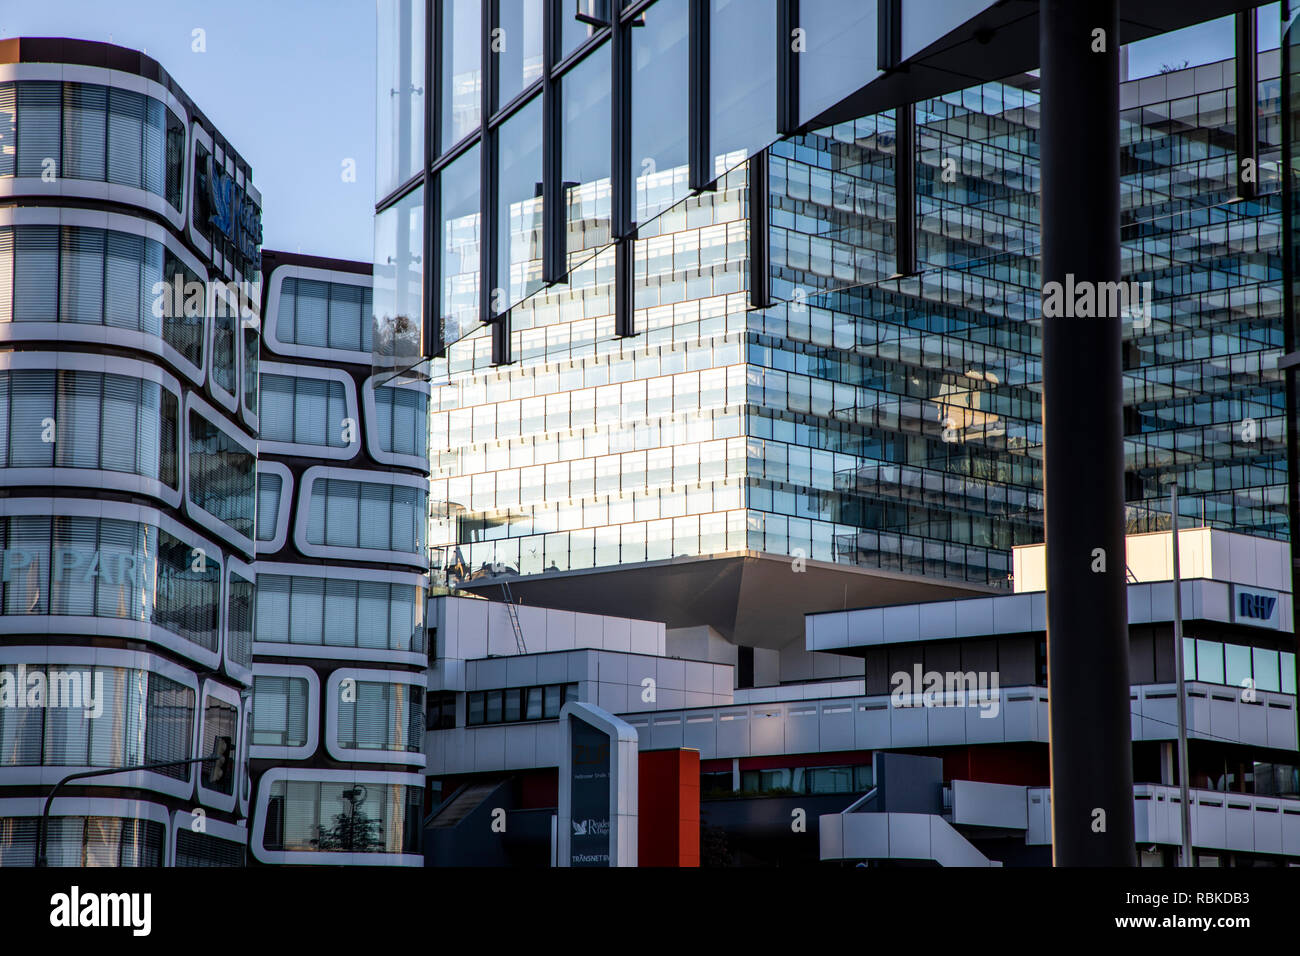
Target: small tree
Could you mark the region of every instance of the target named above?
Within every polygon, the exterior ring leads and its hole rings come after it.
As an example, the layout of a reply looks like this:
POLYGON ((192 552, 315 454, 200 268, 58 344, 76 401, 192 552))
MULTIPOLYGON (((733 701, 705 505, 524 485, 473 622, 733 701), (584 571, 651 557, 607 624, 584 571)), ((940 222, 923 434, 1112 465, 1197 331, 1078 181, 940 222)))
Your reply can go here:
POLYGON ((349 810, 336 814, 331 827, 317 826, 318 836, 310 842, 316 849, 325 851, 362 852, 382 849, 379 821, 370 818, 361 807, 367 796, 366 787, 358 786, 343 792, 343 798, 349 803, 349 810))

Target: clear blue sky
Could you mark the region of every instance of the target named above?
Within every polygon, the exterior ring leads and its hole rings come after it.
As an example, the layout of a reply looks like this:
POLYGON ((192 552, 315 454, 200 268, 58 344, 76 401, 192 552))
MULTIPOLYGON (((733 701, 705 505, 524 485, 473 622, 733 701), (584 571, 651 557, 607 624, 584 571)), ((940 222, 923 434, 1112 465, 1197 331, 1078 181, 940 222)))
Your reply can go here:
POLYGON ((174 77, 253 168, 254 180, 264 199, 264 247, 370 262, 373 247, 374 167, 375 0, 226 0, 217 4, 195 0, 8 0, 0 5, 0 36, 64 36, 109 42, 146 52, 174 77), (206 53, 192 52, 192 30, 206 30, 206 53), (342 182, 343 160, 356 160, 356 183, 342 182))

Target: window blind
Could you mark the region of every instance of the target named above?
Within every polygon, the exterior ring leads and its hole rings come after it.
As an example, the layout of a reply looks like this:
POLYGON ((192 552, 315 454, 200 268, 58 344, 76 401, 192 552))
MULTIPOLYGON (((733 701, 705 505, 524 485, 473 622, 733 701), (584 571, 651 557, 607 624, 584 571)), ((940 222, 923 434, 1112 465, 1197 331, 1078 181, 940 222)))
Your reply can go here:
POLYGON ((328 347, 329 291, 328 283, 298 279, 296 293, 295 310, 296 342, 301 345, 320 347, 328 347))
POLYGON ((108 90, 108 182, 139 188, 144 188, 144 161, 143 146, 144 108, 145 96, 137 92, 114 87, 108 90))
POLYGON ((48 432, 46 423, 54 424, 55 404, 55 381, 53 373, 35 370, 18 370, 10 373, 9 400, 10 407, 8 459, 10 467, 49 467, 54 462, 54 443, 44 439, 57 437, 52 427, 48 432))
POLYGON ((106 138, 107 88, 102 86, 67 82, 63 87, 63 175, 70 178, 104 181, 106 168, 106 138))
POLYGON ((95 229, 68 228, 62 230, 59 266, 59 316, 62 321, 102 325, 104 316, 104 258, 105 254, 104 231, 95 229))
POLYGON ((145 260, 145 241, 143 237, 115 231, 107 231, 105 241, 105 286, 104 323, 109 326, 137 330, 141 328, 141 317, 143 309, 152 309, 152 284, 147 289, 142 289, 142 278, 145 260), (147 295, 142 310, 143 293, 147 295))
POLYGON ((0 83, 0 176, 14 176, 16 167, 16 139, 15 134, 17 129, 16 108, 16 88, 14 83, 0 83))
POLYGON ((290 577, 281 575, 257 575, 257 590, 255 640, 276 643, 289 643, 290 604, 290 577))
POLYGON ((56 321, 59 298, 59 227, 42 225, 21 227, 14 230, 13 282, 12 313, 13 321, 56 321))
POLYGON ((256 522, 257 528, 256 541, 270 541, 274 538, 283 490, 283 481, 280 475, 259 471, 257 473, 257 515, 256 522))
POLYGON ((57 82, 23 82, 18 85, 18 136, 17 175, 21 177, 40 177, 46 169, 53 169, 56 175, 61 172, 60 140, 61 114, 60 108, 61 84, 57 82), (53 165, 46 164, 46 160, 52 160, 53 165))
MULTIPOLYGON (((103 375, 62 370, 56 374, 57 394, 55 464, 63 467, 98 468, 100 456, 100 420, 102 401, 103 375)), ((134 425, 134 413, 128 421, 134 425)))

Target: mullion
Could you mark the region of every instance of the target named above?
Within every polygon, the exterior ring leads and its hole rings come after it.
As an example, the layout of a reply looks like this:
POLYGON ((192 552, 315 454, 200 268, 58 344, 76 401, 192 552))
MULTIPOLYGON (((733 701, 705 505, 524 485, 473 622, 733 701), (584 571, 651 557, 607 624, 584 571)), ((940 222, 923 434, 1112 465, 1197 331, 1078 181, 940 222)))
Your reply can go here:
POLYGON ((1238 198, 1253 199, 1258 197, 1257 175, 1247 178, 1247 170, 1257 170, 1258 137, 1257 132, 1257 103, 1258 95, 1256 10, 1250 9, 1235 14, 1236 43, 1235 54, 1236 149, 1237 169, 1235 178, 1238 198))
POLYGON ((489 118, 497 95, 498 75, 498 62, 492 47, 492 31, 495 25, 496 0, 481 0, 481 56, 480 140, 481 144, 480 167, 480 323, 491 325, 492 354, 491 361, 494 366, 508 363, 508 313, 495 316, 493 309, 498 283, 496 256, 499 240, 496 228, 496 214, 499 202, 496 172, 500 127, 491 125, 489 118))
POLYGON ((557 47, 561 0, 544 0, 543 49, 543 280, 547 285, 566 280, 565 260, 567 229, 567 209, 564 202, 562 178, 562 80, 554 75, 552 69, 557 47))
POLYGON ((793 50, 793 35, 800 23, 799 0, 775 0, 778 4, 777 67, 777 131, 780 136, 788 136, 796 132, 799 124, 799 54, 793 50))
POLYGON ((896 202, 895 241, 896 275, 913 275, 916 270, 915 218, 916 206, 915 172, 916 135, 914 103, 905 103, 895 108, 895 196, 896 202))
POLYGON ((749 160, 748 167, 748 205, 750 260, 749 303, 751 308, 759 309, 771 306, 770 255, 770 202, 769 151, 764 149, 749 160))
POLYGON ((688 180, 690 189, 697 192, 708 188, 711 182, 710 121, 710 0, 689 0, 688 33, 689 61, 689 107, 688 180))
POLYGON ((635 224, 632 219, 631 134, 631 80, 632 76, 631 23, 624 19, 614 23, 611 56, 611 140, 611 222, 615 245, 615 335, 622 337, 635 335, 635 306, 633 282, 635 274, 635 224))
POLYGON ((422 244, 424 285, 421 294, 423 310, 421 357, 429 358, 444 354, 441 313, 439 244, 435 238, 435 230, 439 230, 440 211, 432 168, 436 144, 440 143, 439 108, 433 95, 435 77, 440 77, 441 61, 440 25, 442 4, 439 0, 425 0, 424 73, 424 137, 422 170, 420 176, 423 191, 424 211, 422 244))

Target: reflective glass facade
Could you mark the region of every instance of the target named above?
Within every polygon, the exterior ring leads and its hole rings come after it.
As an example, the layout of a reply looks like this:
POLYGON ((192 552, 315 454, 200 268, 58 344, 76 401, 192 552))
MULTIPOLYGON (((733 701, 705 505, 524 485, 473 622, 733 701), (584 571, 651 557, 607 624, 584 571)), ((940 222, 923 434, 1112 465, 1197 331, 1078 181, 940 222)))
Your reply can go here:
MULTIPOLYGON (((510 312, 509 366, 498 366, 492 328, 480 327, 432 362, 433 531, 435 567, 460 582, 493 570, 531 574, 749 550, 1009 587, 1011 547, 1042 538, 1036 92, 1029 76, 920 101, 913 111, 915 271, 898 276, 897 117, 891 112, 793 137, 637 229, 632 279, 635 337, 616 338, 617 256, 609 247, 510 312), (764 256, 771 304, 755 309, 751 265, 764 256), (765 163, 766 210, 756 218, 750 183, 757 163, 765 163)), ((1281 377, 1274 368, 1281 348, 1276 182, 1264 174, 1258 199, 1237 203, 1229 175, 1233 113, 1230 64, 1213 64, 1220 88, 1196 96, 1139 103, 1139 83, 1125 86, 1123 191, 1125 279, 1151 285, 1149 317, 1126 328, 1126 464, 1130 531, 1167 527, 1166 480, 1179 476, 1184 520, 1271 536, 1287 536, 1281 377)), ((1260 162, 1277 151, 1277 82, 1264 55, 1258 97, 1260 162)))

